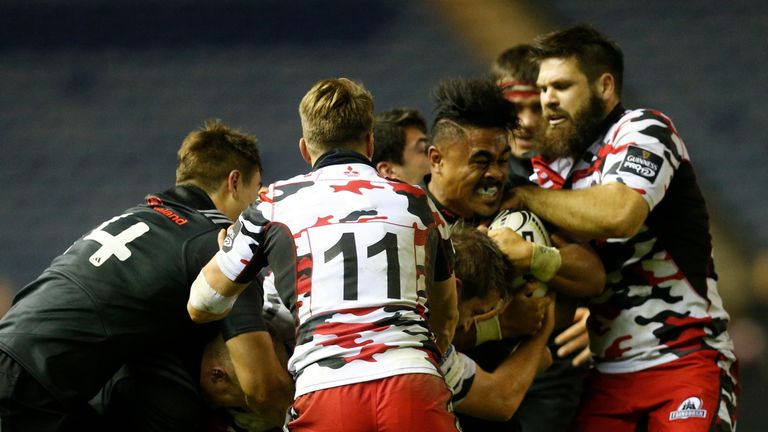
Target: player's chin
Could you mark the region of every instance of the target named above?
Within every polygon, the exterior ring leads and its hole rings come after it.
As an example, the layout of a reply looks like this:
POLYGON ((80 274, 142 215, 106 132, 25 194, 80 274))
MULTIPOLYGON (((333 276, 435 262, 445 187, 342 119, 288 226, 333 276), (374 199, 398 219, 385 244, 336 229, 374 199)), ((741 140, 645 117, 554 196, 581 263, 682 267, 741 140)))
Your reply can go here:
POLYGON ((476 200, 473 206, 473 211, 475 215, 482 217, 492 217, 498 212, 500 203, 500 197, 496 197, 491 199, 476 200))

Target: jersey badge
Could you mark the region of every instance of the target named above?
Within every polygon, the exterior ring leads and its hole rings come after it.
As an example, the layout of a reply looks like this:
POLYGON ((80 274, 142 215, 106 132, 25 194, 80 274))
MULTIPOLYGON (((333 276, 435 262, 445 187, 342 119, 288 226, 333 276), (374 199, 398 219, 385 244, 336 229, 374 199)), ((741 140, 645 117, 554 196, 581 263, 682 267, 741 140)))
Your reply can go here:
POLYGON ((702 409, 703 401, 698 397, 693 396, 684 400, 679 406, 677 410, 670 412, 669 419, 670 421, 675 420, 679 420, 691 418, 706 418, 708 410, 702 409))
POLYGON ((663 163, 663 158, 649 151, 633 146, 629 146, 625 157, 618 171, 637 175, 646 179, 650 182, 654 182, 658 175, 663 163))
POLYGON ((359 177, 360 173, 351 166, 348 166, 346 170, 344 171, 344 175, 350 177, 359 177))

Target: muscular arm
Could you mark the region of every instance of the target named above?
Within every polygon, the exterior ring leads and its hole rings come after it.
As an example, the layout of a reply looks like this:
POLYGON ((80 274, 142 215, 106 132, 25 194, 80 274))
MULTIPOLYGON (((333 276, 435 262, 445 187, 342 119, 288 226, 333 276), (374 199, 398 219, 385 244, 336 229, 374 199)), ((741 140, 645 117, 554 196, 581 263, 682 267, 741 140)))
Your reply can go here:
POLYGON ((649 213, 649 206, 640 193, 620 183, 610 183, 577 190, 560 190, 544 189, 534 186, 523 186, 512 189, 503 207, 509 208, 526 207, 542 218, 565 231, 586 239, 631 237, 638 232, 649 213))
MULTIPOLYGON (((555 246, 560 250, 561 265, 553 278, 545 283, 557 292, 573 297, 588 297, 598 295, 603 291, 605 283, 605 273, 600 258, 587 244, 567 242, 563 236, 553 235, 552 239, 555 246)), ((496 243, 517 270, 521 273, 527 273, 531 267, 533 244, 523 239, 519 234, 508 228, 489 230, 489 235, 496 243)))
POLYGON ((453 274, 450 278, 444 281, 435 281, 432 286, 428 295, 428 299, 430 312, 429 321, 429 326, 436 338, 438 346, 442 352, 446 352, 453 338, 458 319, 458 313, 456 283, 453 274))
POLYGON ((235 372, 245 396, 249 409, 260 413, 275 426, 280 426, 284 423, 286 411, 292 403, 294 390, 293 381, 282 362, 277 355, 270 334, 265 331, 259 331, 240 334, 226 341, 226 345, 229 351, 235 372))
POLYGON ((559 249, 561 256, 561 266, 554 278, 549 281, 548 285, 557 292, 570 297, 589 297, 598 295, 603 292, 605 284, 605 272, 602 262, 597 254, 585 243, 569 243, 561 235, 553 234, 551 237, 554 245, 559 249))
POLYGON ((455 407, 456 411, 478 417, 496 421, 507 421, 513 416, 537 373, 545 369, 550 365, 552 360, 546 344, 554 325, 554 301, 548 309, 544 325, 540 331, 520 344, 493 372, 488 372, 478 368, 473 383, 466 397, 455 407))

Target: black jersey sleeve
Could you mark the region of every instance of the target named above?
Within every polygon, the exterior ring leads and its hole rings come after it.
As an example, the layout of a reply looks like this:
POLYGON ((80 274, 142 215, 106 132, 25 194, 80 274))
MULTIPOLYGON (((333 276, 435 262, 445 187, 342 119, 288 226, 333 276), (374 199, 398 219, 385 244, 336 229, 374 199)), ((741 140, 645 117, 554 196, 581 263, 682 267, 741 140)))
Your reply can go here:
POLYGON ((259 275, 243 292, 238 298, 230 313, 222 322, 221 330, 225 341, 244 333, 260 331, 268 331, 262 316, 263 304, 263 294, 262 279, 259 275))

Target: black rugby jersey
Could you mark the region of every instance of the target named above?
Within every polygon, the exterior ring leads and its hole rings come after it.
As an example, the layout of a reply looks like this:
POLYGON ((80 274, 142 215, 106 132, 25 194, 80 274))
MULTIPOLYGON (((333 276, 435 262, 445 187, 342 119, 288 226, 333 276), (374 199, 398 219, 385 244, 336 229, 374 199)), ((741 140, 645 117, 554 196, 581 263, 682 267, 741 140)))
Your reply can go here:
MULTIPOLYGON (((121 365, 146 352, 165 349, 174 344, 183 346, 191 336, 194 325, 187 314, 186 305, 191 284, 201 269, 219 249, 216 239, 219 230, 230 225, 229 219, 219 212, 205 192, 193 186, 178 186, 162 193, 147 196, 146 201, 103 223, 78 240, 52 263, 38 278, 20 291, 11 309, 0 323, 0 348, 14 358, 55 397, 66 404, 88 401, 121 365)), ((250 321, 251 330, 264 330, 259 314, 250 321)), ((235 333, 243 332, 248 325, 238 325, 235 333)))

